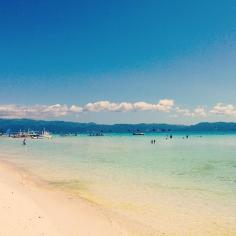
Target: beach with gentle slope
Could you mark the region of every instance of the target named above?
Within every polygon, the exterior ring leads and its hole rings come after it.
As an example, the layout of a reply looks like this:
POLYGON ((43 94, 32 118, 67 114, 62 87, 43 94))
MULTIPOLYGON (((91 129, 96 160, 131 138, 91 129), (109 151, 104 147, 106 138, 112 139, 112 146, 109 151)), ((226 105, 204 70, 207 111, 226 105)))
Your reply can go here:
POLYGON ((163 135, 135 137, 127 135, 113 135, 96 138, 82 135, 75 137, 62 137, 56 136, 52 139, 27 140, 27 145, 22 145, 21 140, 1 137, 0 150, 0 235, 45 235, 120 236, 236 236, 235 171, 235 135, 220 136, 212 135, 191 135, 187 141, 175 134, 172 140, 166 140, 163 135), (150 139, 157 139, 157 144, 150 144, 150 139))
POLYGON ((30 178, 29 175, 6 162, 0 162, 0 220, 1 224, 0 231, 0 235, 15 236, 23 235, 26 236, 38 235, 63 236, 68 235, 72 236, 82 235, 84 236, 89 235, 93 236, 128 235, 123 230, 97 207, 92 206, 91 204, 82 200, 55 190, 51 190, 45 186, 43 188, 42 184, 30 178))

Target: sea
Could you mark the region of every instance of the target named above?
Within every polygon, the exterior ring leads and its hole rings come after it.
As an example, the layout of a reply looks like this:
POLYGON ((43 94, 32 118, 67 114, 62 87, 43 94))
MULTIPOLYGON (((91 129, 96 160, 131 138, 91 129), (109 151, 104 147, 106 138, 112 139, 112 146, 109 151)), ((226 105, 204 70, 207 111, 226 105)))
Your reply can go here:
POLYGON ((22 139, 4 137, 0 137, 0 160, 6 161, 13 164, 47 182, 49 186, 72 193, 104 209, 119 218, 121 223, 133 225, 143 235, 221 235, 236 235, 236 133, 188 133, 188 139, 184 133, 175 133, 171 139, 168 134, 160 133, 135 136, 131 134, 108 134, 100 137, 83 135, 65 137, 54 135, 52 139, 27 139, 27 144, 22 146, 22 139), (155 139, 155 145, 150 141, 155 139))

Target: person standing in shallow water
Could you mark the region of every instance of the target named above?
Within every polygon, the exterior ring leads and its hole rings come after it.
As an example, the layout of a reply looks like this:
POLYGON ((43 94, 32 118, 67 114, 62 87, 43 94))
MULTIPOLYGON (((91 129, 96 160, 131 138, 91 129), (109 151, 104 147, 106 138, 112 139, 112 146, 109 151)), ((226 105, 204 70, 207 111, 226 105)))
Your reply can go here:
POLYGON ((25 137, 22 144, 25 145, 26 145, 26 139, 25 137))

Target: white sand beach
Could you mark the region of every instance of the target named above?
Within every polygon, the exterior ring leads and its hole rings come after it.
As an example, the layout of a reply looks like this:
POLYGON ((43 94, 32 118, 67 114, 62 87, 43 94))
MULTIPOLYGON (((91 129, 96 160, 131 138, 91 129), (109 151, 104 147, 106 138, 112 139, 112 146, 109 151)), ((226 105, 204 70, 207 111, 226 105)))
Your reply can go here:
MULTIPOLYGON (((209 229, 205 228, 194 228, 190 229, 193 222, 186 221, 186 225, 182 222, 183 229, 179 224, 179 220, 176 219, 175 231, 173 231, 173 224, 170 228, 168 221, 162 221, 165 217, 159 219, 159 230, 154 232, 144 228, 141 224, 139 228, 136 224, 128 224, 131 222, 123 222, 108 212, 103 208, 93 204, 85 200, 63 192, 48 186, 33 176, 28 175, 26 172, 11 164, 1 161, 0 166, 0 235, 3 236, 61 236, 76 236, 80 235, 85 236, 115 236, 150 235, 154 236, 165 235, 193 235, 205 235, 234 236, 235 229, 230 230, 216 224, 214 230, 211 225, 209 229)), ((171 219, 173 212, 166 212, 171 219)))
POLYGON ((134 140, 124 136, 91 140, 86 137, 76 138, 56 138, 52 141, 44 140, 30 140, 25 148, 15 139, 1 139, 0 148, 0 236, 42 235, 55 236, 79 235, 86 236, 202 236, 236 236, 236 230, 234 178, 235 172, 235 162, 234 158, 235 146, 235 137, 230 137, 193 138, 183 147, 184 143, 182 138, 176 139, 172 149, 163 138, 163 144, 159 143, 156 149, 151 149, 149 144, 142 143, 140 139, 134 140), (119 146, 126 142, 126 156, 119 146), (207 148, 205 143, 212 144, 214 141, 214 150, 207 148), (181 152, 181 157, 186 159, 179 159, 179 149, 190 151, 181 152), (224 143, 232 143, 231 153, 228 145, 224 143), (150 159, 153 165, 148 166, 150 159))
POLYGON ((94 236, 98 235, 102 236, 121 235, 125 235, 127 234, 98 208, 93 206, 87 202, 83 202, 83 200, 75 199, 71 196, 39 186, 40 185, 32 181, 27 175, 6 163, 1 162, 0 167, 0 220, 1 224, 0 231, 0 235, 14 236, 51 235, 49 236, 70 235, 81 235, 85 236, 89 235, 94 236))

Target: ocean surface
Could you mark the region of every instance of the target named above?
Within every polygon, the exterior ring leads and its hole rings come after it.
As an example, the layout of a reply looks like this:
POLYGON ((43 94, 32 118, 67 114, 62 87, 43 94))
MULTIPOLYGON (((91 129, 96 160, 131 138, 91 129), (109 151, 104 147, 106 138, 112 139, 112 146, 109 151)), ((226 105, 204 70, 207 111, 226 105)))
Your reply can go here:
POLYGON ((8 161, 31 172, 35 175, 48 182, 51 186, 72 192, 117 214, 122 219, 130 220, 148 234, 153 235, 158 232, 164 235, 206 235, 236 235, 236 134, 230 134, 190 134, 188 139, 181 134, 174 134, 172 139, 166 139, 166 134, 158 135, 133 136, 129 134, 115 134, 99 137, 91 137, 84 135, 73 137, 65 137, 55 136, 51 139, 34 140, 28 139, 26 147, 22 145, 22 140, 4 137, 0 137, 0 159, 8 161), (151 144, 152 139, 156 140, 156 144, 151 144))

